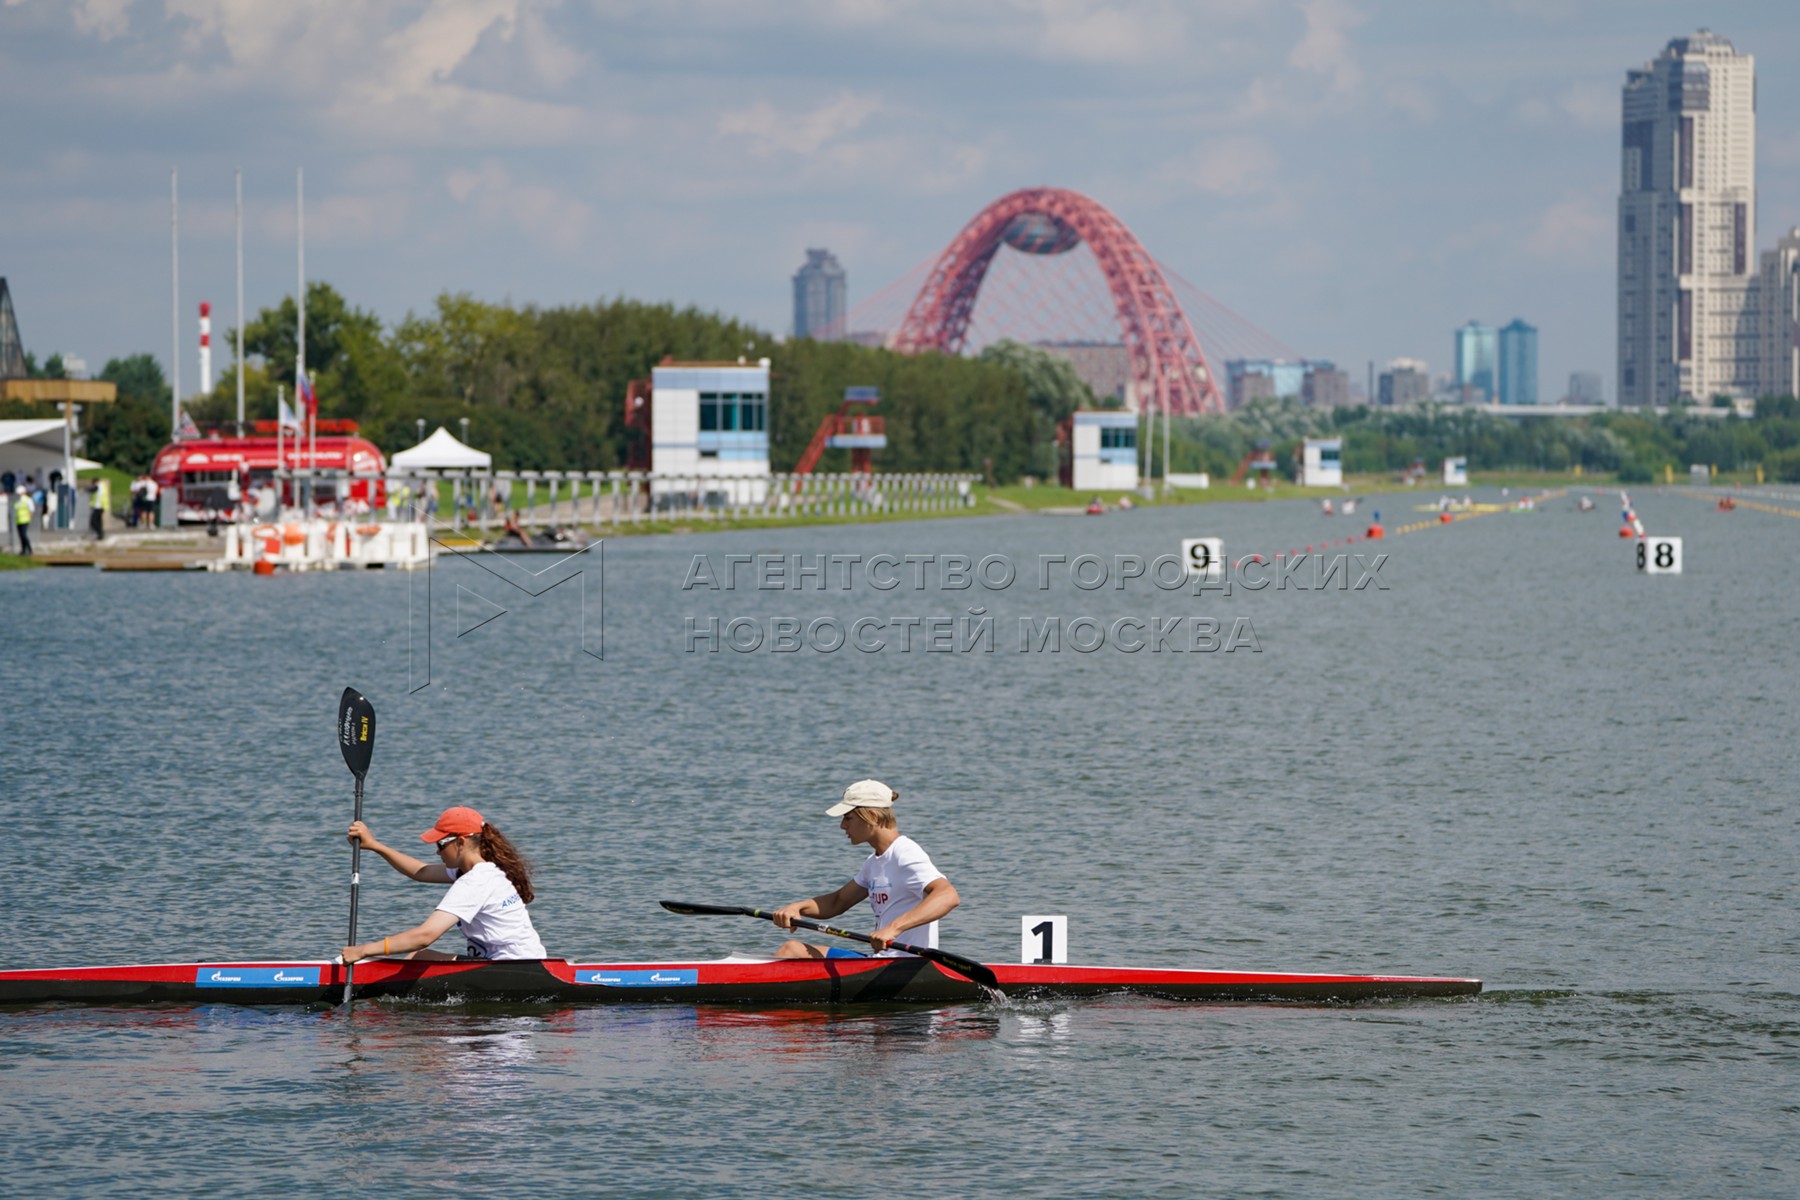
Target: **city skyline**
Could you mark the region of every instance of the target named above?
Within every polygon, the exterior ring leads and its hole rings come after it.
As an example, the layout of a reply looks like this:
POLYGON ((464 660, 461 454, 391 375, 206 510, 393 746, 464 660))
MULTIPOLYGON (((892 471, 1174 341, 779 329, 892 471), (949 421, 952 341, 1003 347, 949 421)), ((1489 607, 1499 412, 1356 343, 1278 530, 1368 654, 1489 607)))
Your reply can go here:
POLYGON ((448 291, 543 307, 620 296, 726 312, 782 336, 791 326, 791 274, 808 247, 830 246, 866 297, 938 253, 977 211, 1000 194, 1033 182, 1073 188, 1114 210, 1160 261, 1310 358, 1335 360, 1360 387, 1368 361, 1442 360, 1445 333, 1470 313, 1526 314, 1539 331, 1545 397, 1576 371, 1597 371, 1616 397, 1615 275, 1621 87, 1628 73, 1703 24, 1759 61, 1757 253, 1800 222, 1800 83, 1781 56, 1800 41, 1800 14, 1783 4, 1670 5, 1488 3, 1446 12, 1428 3, 1022 4, 990 12, 936 4, 651 5, 472 0, 456 4, 249 6, 218 0, 5 0, 0 6, 0 92, 20 114, 0 192, 12 235, 0 253, 27 349, 78 354, 94 368, 127 352, 169 357, 168 169, 181 169, 183 380, 192 384, 199 301, 212 301, 217 340, 233 325, 232 168, 245 168, 247 303, 252 314, 294 291, 294 167, 307 169, 307 272, 390 324, 448 291))

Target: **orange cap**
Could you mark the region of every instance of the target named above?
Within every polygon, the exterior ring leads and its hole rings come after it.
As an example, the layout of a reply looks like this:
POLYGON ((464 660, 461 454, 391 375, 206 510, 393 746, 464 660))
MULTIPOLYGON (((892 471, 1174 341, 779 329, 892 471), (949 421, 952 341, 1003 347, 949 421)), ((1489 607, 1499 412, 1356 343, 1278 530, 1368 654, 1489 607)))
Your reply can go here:
POLYGON ((479 833, 485 824, 484 819, 476 810, 465 806, 457 806, 445 810, 437 820, 433 828, 420 835, 422 842, 433 843, 451 836, 467 836, 479 833))

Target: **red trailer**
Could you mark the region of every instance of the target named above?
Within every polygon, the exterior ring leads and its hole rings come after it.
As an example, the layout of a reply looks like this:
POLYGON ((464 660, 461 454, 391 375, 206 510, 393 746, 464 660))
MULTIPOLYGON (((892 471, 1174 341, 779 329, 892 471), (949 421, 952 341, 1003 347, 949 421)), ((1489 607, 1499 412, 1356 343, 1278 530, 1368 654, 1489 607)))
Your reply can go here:
POLYGON ((292 506, 300 502, 291 473, 313 467, 322 471, 350 471, 351 479, 325 478, 314 480, 314 513, 326 516, 371 512, 386 506, 385 459, 377 446, 356 434, 358 424, 349 420, 319 421, 315 456, 312 444, 289 431, 278 437, 276 422, 256 422, 250 435, 229 436, 220 432, 171 443, 157 454, 151 473, 161 489, 176 489, 178 519, 186 524, 228 521, 272 514, 275 505, 292 506), (276 479, 277 468, 289 472, 290 478, 276 479))

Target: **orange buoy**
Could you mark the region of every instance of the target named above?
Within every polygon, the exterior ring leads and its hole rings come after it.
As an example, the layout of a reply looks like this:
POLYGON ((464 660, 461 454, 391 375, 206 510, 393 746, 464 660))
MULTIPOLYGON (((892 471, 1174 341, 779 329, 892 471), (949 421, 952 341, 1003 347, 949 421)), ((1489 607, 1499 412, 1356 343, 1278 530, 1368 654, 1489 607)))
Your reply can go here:
POLYGON ((265 558, 258 558, 253 565, 253 573, 257 575, 273 575, 276 570, 276 565, 272 562, 265 558))
POLYGON ((304 543, 305 539, 304 533, 299 526, 291 524, 284 527, 282 533, 282 540, 289 545, 299 545, 304 543))
POLYGON ((1634 536, 1634 531, 1628 526, 1620 527, 1619 534, 1619 538, 1630 538, 1634 536))
POLYGON ((1372 540, 1382 539, 1386 535, 1383 526, 1376 524, 1368 527, 1365 534, 1366 538, 1372 540))
POLYGON ((1453 522, 1453 516, 1448 512, 1446 511, 1441 513, 1440 512, 1439 523, 1447 524, 1453 522))

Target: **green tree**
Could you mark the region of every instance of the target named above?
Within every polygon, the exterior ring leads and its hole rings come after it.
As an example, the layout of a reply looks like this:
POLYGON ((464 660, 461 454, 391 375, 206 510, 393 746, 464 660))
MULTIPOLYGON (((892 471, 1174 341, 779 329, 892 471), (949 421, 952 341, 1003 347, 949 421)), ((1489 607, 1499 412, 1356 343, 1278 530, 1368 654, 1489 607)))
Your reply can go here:
POLYGON ((97 378, 114 383, 118 391, 115 403, 88 406, 84 455, 134 475, 148 471, 157 452, 170 440, 170 388, 155 357, 142 353, 108 361, 97 378))

